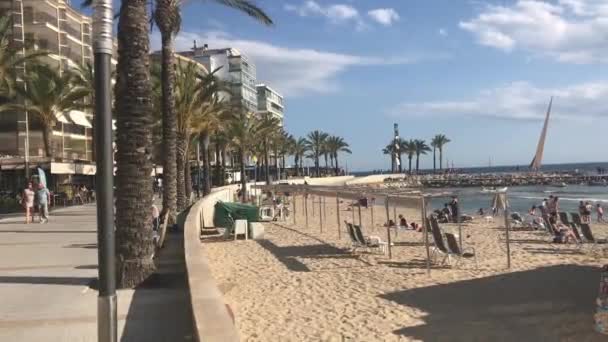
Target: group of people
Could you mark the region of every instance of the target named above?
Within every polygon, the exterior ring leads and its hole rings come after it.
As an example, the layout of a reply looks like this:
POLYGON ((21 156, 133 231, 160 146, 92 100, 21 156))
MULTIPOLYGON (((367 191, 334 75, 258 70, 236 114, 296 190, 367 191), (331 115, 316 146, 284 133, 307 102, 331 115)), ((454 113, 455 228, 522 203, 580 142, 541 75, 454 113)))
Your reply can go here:
POLYGON ((438 217, 438 221, 441 223, 450 223, 448 222, 458 223, 459 218, 460 214, 458 198, 459 197, 453 196, 451 201, 448 203, 444 203, 444 208, 436 212, 438 217))
MULTIPOLYGON (((580 200, 578 209, 581 216, 581 220, 584 222, 591 223, 591 218, 592 212, 594 208, 592 204, 588 201, 584 202, 580 200)), ((604 212, 603 208, 600 203, 596 203, 595 210, 597 217, 597 223, 604 223, 608 222, 604 217, 604 212)))
POLYGON ((49 218, 48 209, 50 201, 50 192, 42 183, 38 183, 36 189, 34 189, 33 183, 29 182, 23 193, 22 198, 22 204, 25 210, 25 224, 33 223, 34 219, 34 210, 37 209, 39 214, 39 223, 47 223, 49 218))

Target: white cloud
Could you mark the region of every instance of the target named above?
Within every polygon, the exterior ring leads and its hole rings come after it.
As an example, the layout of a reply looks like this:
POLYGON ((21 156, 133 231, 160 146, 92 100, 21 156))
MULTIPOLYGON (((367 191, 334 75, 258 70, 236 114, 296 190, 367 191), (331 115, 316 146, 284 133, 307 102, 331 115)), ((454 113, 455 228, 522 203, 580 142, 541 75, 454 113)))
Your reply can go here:
MULTIPOLYGON (((256 65, 258 81, 268 83, 286 96, 297 96, 333 92, 339 90, 339 83, 335 80, 338 75, 353 67, 407 64, 415 62, 425 57, 412 58, 402 57, 385 58, 353 55, 336 53, 306 48, 294 48, 278 46, 262 41, 238 39, 223 32, 214 31, 201 33, 181 32, 175 40, 176 51, 190 50, 195 39, 199 45, 208 44, 210 48, 234 47, 251 58, 256 65)), ((155 32, 150 39, 153 49, 160 49, 160 35, 155 32)), ((437 56, 428 56, 432 58, 437 56)))
POLYGON ((365 29, 365 25, 357 9, 347 4, 334 4, 323 6, 312 0, 308 0, 298 6, 291 4, 286 4, 284 7, 285 10, 296 13, 300 16, 304 17, 313 16, 324 17, 334 24, 338 24, 351 22, 356 24, 358 30, 365 29))
POLYGON ((448 33, 446 29, 442 28, 441 27, 438 31, 438 34, 445 37, 446 35, 447 37, 448 33))
POLYGON ((381 24, 385 26, 391 26, 392 24, 400 19, 399 15, 394 9, 390 8, 379 8, 377 9, 371 10, 367 13, 372 19, 381 24))
POLYGON ((608 82, 603 81, 578 84, 560 88, 540 88, 526 82, 516 82, 479 93, 476 97, 470 99, 454 101, 441 101, 414 103, 402 103, 390 112, 396 116, 410 116, 414 115, 427 116, 451 116, 458 117, 462 116, 496 118, 514 120, 536 120, 544 117, 550 97, 554 96, 553 116, 559 118, 586 120, 601 117, 608 118, 608 112, 605 106, 605 100, 608 96, 608 82))
POLYGON ((461 28, 472 33, 477 39, 480 44, 507 51, 520 50, 528 51, 535 55, 546 56, 561 62, 574 63, 608 63, 608 0, 556 0, 551 3, 545 1, 527 0, 517 0, 514 4, 505 6, 495 5, 485 5, 477 17, 459 23, 461 28))

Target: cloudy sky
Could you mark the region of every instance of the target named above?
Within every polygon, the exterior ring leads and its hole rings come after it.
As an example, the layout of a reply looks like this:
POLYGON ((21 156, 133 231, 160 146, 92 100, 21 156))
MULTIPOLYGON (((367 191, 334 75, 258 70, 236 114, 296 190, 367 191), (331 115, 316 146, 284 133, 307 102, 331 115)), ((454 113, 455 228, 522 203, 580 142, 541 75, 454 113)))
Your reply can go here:
MULTIPOLYGON (((428 139, 438 133, 446 134, 452 141, 446 148, 446 157, 458 167, 486 165, 491 156, 495 165, 528 165, 535 150, 545 111, 551 96, 555 97, 545 155, 545 163, 608 161, 605 141, 608 131, 608 0, 487 0, 316 0, 256 1, 277 22, 274 27, 267 28, 240 14, 212 3, 190 1, 184 8, 183 28, 177 40, 178 50, 190 49, 195 39, 199 45, 206 43, 212 48, 237 47, 257 64, 257 78, 283 93, 286 103, 286 128, 297 137, 317 128, 343 137, 352 145, 353 155, 347 158, 350 170, 364 170, 389 167, 389 159, 380 152, 391 138, 393 122, 399 124, 402 137, 428 139)), ((152 32, 153 47, 159 47, 158 32, 152 32)), ((432 156, 422 161, 422 167, 432 167, 432 156)))

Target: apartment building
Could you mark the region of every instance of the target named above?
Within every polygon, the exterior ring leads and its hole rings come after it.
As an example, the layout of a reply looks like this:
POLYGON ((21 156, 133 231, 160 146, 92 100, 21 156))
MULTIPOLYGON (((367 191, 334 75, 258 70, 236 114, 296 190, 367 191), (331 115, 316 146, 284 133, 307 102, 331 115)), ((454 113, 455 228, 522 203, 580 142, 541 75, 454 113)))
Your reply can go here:
MULTIPOLYGON (((93 153, 92 114, 80 111, 57 114, 57 123, 53 130, 52 140, 54 155, 52 161, 45 156, 41 125, 36 117, 25 112, 5 113, 0 116, 0 150, 2 171, 24 168, 24 158, 28 158, 31 167, 38 165, 48 170, 52 174, 94 174, 93 153), (28 154, 25 150, 29 144, 28 154)), ((72 6, 69 0, 0 0, 0 15, 12 17, 12 43, 22 56, 27 49, 44 50, 50 53, 41 59, 61 72, 77 65, 93 64, 92 37, 92 20, 72 6)), ((22 77, 28 65, 24 65, 18 70, 18 78, 22 77)))
POLYGON ((283 96, 272 88, 265 84, 258 84, 256 87, 257 91, 258 103, 258 113, 264 115, 270 114, 274 117, 279 120, 281 126, 283 126, 284 114, 284 109, 283 96))
POLYGON ((206 44, 200 48, 195 46, 191 51, 179 52, 179 54, 193 59, 203 64, 211 72, 215 71, 215 75, 221 79, 230 83, 231 89, 231 96, 226 96, 233 105, 241 107, 249 112, 257 112, 258 108, 256 84, 256 68, 254 63, 245 55, 235 48, 209 49, 206 44))

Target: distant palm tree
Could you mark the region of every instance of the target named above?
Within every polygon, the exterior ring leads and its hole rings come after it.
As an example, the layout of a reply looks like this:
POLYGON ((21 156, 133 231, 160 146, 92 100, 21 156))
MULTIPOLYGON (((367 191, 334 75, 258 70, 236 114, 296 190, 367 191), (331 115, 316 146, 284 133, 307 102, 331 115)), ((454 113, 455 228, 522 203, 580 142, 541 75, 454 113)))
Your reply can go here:
POLYGON ((35 115, 43 127, 42 133, 46 156, 53 158, 54 154, 52 140, 52 131, 58 120, 58 117, 63 115, 70 110, 79 109, 83 109, 88 106, 81 101, 86 97, 89 96, 92 89, 74 85, 73 81, 74 75, 69 72, 64 72, 61 76, 58 70, 51 67, 45 64, 37 64, 29 68, 25 80, 25 87, 20 87, 16 88, 17 92, 25 99, 25 106, 18 104, 7 106, 3 109, 10 111, 25 109, 30 113, 35 115))
POLYGON ((339 167, 338 156, 339 152, 343 152, 351 154, 353 152, 349 148, 349 144, 345 142, 343 138, 336 136, 330 136, 327 140, 327 147, 329 151, 330 156, 332 160, 335 160, 334 170, 336 176, 339 175, 339 167))
POLYGON ((253 115, 242 110, 237 110, 233 115, 233 116, 227 123, 227 134, 231 139, 231 144, 235 149, 238 155, 240 162, 241 184, 241 197, 242 202, 247 202, 247 193, 246 189, 247 179, 245 171, 246 158, 258 142, 258 138, 260 133, 259 129, 260 125, 259 120, 253 117, 253 115))
POLYGON ((436 172, 436 152, 438 145, 438 136, 435 136, 431 141, 430 146, 432 147, 433 151, 433 172, 436 172))
POLYGON ((442 168, 443 154, 443 150, 444 146, 448 143, 452 141, 445 136, 446 135, 440 134, 435 136, 434 140, 436 144, 437 149, 439 149, 440 169, 441 170, 442 168))
MULTIPOLYGON (((264 174, 266 184, 269 185, 270 181, 269 150, 273 141, 273 140, 277 138, 280 127, 280 123, 278 119, 271 114, 265 114, 260 119, 260 124, 267 133, 260 137, 262 144, 263 151, 262 149, 265 167, 264 174)), ((275 158, 277 157, 275 154, 275 158)))
POLYGON ((416 163, 416 173, 418 173, 419 169, 419 161, 420 155, 426 155, 428 151, 430 153, 431 149, 426 143, 424 140, 420 140, 416 139, 417 140, 414 140, 415 145, 416 163))
POLYGON ((402 140, 401 142, 400 151, 407 155, 408 157, 408 172, 411 176, 412 170, 412 159, 413 157, 416 153, 416 145, 417 147, 415 140, 402 140))
POLYGON ((303 161, 305 154, 308 150, 307 148, 306 139, 304 138, 299 138, 295 143, 293 149, 294 147, 294 159, 296 170, 296 176, 300 176, 300 171, 304 172, 303 171, 303 161))
POLYGON ((309 133, 306 139, 306 143, 307 149, 311 153, 310 155, 314 161, 316 173, 316 177, 320 177, 320 167, 319 162, 320 156, 323 152, 324 144, 329 134, 316 130, 309 133))

